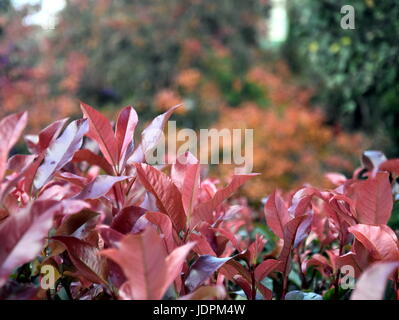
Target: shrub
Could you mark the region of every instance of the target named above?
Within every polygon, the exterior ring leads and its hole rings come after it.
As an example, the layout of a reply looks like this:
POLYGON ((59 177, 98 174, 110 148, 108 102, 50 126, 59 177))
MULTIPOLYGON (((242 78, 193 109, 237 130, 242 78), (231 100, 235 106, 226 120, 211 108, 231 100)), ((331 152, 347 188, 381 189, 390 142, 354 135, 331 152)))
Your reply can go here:
POLYGON ((145 154, 153 149, 157 142, 149 129, 161 129, 176 108, 171 109, 156 118, 142 133, 142 140, 135 149, 132 138, 139 118, 131 106, 120 111, 114 130, 104 115, 87 105, 81 104, 84 117, 66 124, 66 119, 57 121, 41 131, 37 137, 25 139, 31 154, 7 156, 22 133, 27 122, 27 113, 12 114, 0 121, 0 197, 1 201, 0 218, 0 297, 8 299, 157 299, 168 298, 191 299, 236 299, 241 296, 250 299, 319 299, 346 298, 352 289, 340 289, 340 271, 343 266, 351 268, 356 279, 361 275, 352 298, 382 298, 386 281, 390 278, 397 293, 398 276, 389 276, 398 268, 399 254, 397 235, 387 226, 393 204, 392 189, 399 173, 398 159, 388 160, 379 152, 366 152, 363 158, 363 169, 356 171, 350 180, 339 174, 330 174, 329 179, 338 186, 332 190, 321 190, 309 186, 283 196, 278 190, 267 197, 264 213, 268 227, 262 222, 261 215, 247 206, 244 198, 224 202, 242 185, 256 174, 234 175, 228 185, 219 189, 215 180, 204 177, 197 159, 188 153, 180 155, 168 174, 161 170, 145 163, 145 154), (373 272, 383 270, 377 280, 373 272))

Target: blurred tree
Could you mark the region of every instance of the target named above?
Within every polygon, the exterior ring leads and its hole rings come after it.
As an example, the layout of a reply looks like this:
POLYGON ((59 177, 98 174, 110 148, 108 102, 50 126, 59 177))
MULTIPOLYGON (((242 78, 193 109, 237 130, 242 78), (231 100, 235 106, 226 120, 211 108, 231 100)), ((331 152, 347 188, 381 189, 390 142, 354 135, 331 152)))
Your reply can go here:
POLYGON ((373 0, 358 0, 349 2, 345 0, 294 0, 289 2, 290 24, 290 31, 286 51, 288 58, 295 70, 306 76, 315 88, 315 101, 326 107, 326 113, 329 121, 341 123, 352 129, 362 129, 374 136, 376 144, 383 144, 379 137, 384 137, 388 133, 396 144, 396 148, 387 150, 390 153, 397 153, 399 149, 399 95, 399 74, 398 70, 399 54, 398 34, 399 30, 399 6, 396 0, 377 1, 373 0), (341 7, 348 4, 352 5, 355 10, 355 29, 342 29, 340 25, 341 19, 344 15, 340 13, 341 7))
MULTIPOLYGON (((51 36, 50 41, 53 55, 60 61, 72 51, 77 51, 89 58, 87 68, 79 87, 79 98, 99 107, 134 103, 137 108, 144 113, 152 114, 161 99, 163 105, 179 102, 182 95, 189 99, 186 105, 194 127, 200 118, 203 123, 215 116, 200 99, 200 95, 193 94, 194 88, 187 90, 185 81, 196 81, 196 85, 203 81, 215 81, 216 86, 221 86, 223 94, 238 91, 233 89, 235 79, 242 77, 260 53, 258 49, 258 30, 267 12, 267 0, 234 1, 228 0, 215 1, 211 0, 125 1, 95 0, 70 0, 60 15, 58 24, 51 36), (226 65, 229 70, 223 74, 224 79, 220 82, 220 65, 226 65), (205 108, 200 117, 198 113, 201 106, 205 108)), ((231 97, 232 102, 238 98, 231 97)))

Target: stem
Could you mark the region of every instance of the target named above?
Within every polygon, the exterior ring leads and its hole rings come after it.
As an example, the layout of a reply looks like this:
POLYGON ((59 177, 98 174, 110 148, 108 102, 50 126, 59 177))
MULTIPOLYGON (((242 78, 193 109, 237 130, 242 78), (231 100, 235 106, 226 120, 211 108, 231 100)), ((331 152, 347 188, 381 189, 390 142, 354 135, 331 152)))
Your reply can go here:
POLYGON ((252 289, 251 294, 251 298, 252 300, 256 300, 256 284, 255 275, 253 267, 251 267, 251 280, 252 284, 251 285, 252 289))
POLYGON ((301 280, 303 289, 307 289, 308 285, 305 274, 303 273, 302 268, 302 262, 301 260, 299 248, 297 248, 296 251, 297 258, 297 262, 299 267, 299 273, 301 280))

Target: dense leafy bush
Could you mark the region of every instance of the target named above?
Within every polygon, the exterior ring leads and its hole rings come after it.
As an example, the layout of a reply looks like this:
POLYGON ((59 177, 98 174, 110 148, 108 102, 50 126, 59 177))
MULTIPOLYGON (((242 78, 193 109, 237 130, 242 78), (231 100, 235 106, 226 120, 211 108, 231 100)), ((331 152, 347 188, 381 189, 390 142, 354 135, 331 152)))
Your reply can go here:
MULTIPOLYGON (((398 133, 399 75, 396 67, 399 61, 399 47, 397 41, 397 35, 399 31, 399 8, 395 0, 389 0, 381 2, 370 0, 347 1, 325 0, 318 1, 306 0, 289 1, 291 29, 286 52, 292 65, 308 79, 314 87, 318 104, 326 107, 326 113, 331 121, 335 121, 355 129, 361 128, 374 134, 374 139, 383 137, 382 133, 388 132, 393 139, 395 145, 399 137, 398 133), (348 4, 353 5, 355 12, 355 30, 345 30, 340 27, 340 21, 343 16, 340 12, 341 7, 348 4)), ((397 150, 389 149, 389 152, 397 152, 397 150)))
POLYGON ((70 122, 66 127, 67 119, 54 122, 37 136, 25 139, 31 154, 8 157, 8 153, 19 138, 27 122, 27 113, 13 114, 0 121, 0 195, 1 203, 0 242, 0 297, 11 299, 35 298, 62 299, 159 299, 164 298, 197 299, 272 299, 347 298, 352 289, 340 289, 340 272, 342 266, 349 266, 359 280, 352 298, 382 298, 388 278, 392 280, 387 293, 396 296, 398 282, 397 273, 391 276, 398 266, 399 252, 397 235, 387 225, 393 205, 392 189, 399 173, 398 159, 386 161, 384 154, 376 152, 365 152, 362 168, 349 179, 339 174, 330 174, 329 179, 338 186, 332 190, 321 190, 307 186, 283 196, 278 190, 267 197, 264 210, 267 226, 263 223, 263 215, 250 209, 242 197, 226 203, 226 199, 255 174, 235 175, 226 187, 219 188, 214 180, 204 177, 198 161, 189 153, 182 154, 167 174, 160 169, 144 163, 146 153, 151 151, 157 142, 150 129, 162 128, 176 107, 157 117, 141 135, 141 143, 133 148, 133 135, 139 118, 132 107, 124 108, 119 114, 114 130, 110 122, 99 112, 87 105, 81 104, 84 118, 70 122), (54 271, 55 288, 43 289, 43 285, 51 285, 42 269, 54 271))

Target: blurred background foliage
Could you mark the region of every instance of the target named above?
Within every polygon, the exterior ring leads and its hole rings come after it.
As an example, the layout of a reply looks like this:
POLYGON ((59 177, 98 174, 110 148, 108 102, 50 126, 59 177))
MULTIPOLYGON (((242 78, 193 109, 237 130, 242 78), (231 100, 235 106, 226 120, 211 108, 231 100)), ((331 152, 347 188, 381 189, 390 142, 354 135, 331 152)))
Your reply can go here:
MULTIPOLYGON (((398 154, 398 70, 398 6, 395 0, 362 0, 350 1, 356 11, 356 30, 340 29, 340 8, 349 1, 334 0, 217 0, 175 0, 161 1, 117 0, 68 0, 51 28, 26 22, 41 6, 13 6, 9 0, 0 0, 0 116, 25 109, 30 111, 30 131, 34 133, 55 119, 79 115, 79 100, 85 101, 112 117, 121 106, 134 105, 142 118, 147 119, 180 102, 185 105, 174 118, 180 127, 199 128, 254 128, 254 171, 262 173, 256 182, 248 185, 245 191, 255 201, 277 187, 287 189, 310 183, 320 186, 326 183, 323 174, 328 171, 350 172, 356 165, 362 149, 373 146, 393 155, 398 154), (279 43, 271 34, 271 28, 280 28, 279 37, 283 34, 285 13, 289 20, 288 39, 279 43)), ((230 168, 226 167, 214 172, 222 177, 230 168)))
POLYGON ((294 0, 289 2, 290 30, 285 50, 286 57, 294 71, 304 77, 315 91, 313 102, 325 107, 327 119, 331 123, 338 123, 351 130, 361 130, 373 136, 374 145, 378 148, 385 146, 389 155, 398 155, 399 127, 399 45, 398 41, 399 29, 399 3, 395 0, 357 0, 353 1, 341 0, 294 0), (348 3, 355 8, 355 30, 339 28, 341 17, 340 8, 348 3))

